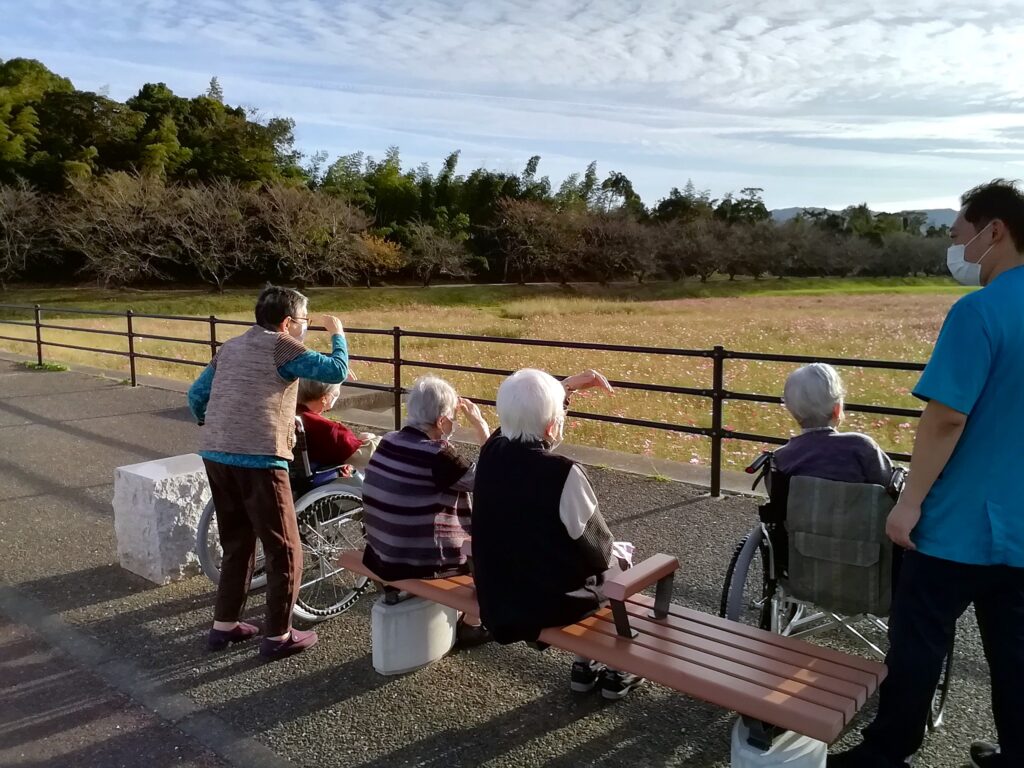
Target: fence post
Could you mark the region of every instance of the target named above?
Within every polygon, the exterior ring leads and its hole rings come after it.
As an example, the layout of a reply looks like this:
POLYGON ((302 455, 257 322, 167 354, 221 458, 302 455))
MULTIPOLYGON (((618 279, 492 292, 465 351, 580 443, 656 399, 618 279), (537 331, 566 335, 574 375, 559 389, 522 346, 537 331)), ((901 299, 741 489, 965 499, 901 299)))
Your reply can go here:
POLYGON ((211 362, 216 354, 218 345, 217 334, 217 318, 213 315, 209 315, 210 335, 210 340, 211 362))
POLYGON ((721 497, 722 446, 723 430, 724 388, 724 364, 725 350, 723 346, 717 345, 712 351, 713 367, 712 434, 711 461, 711 497, 716 498, 721 497))
POLYGON ((41 307, 37 303, 34 308, 35 335, 36 339, 37 365, 41 367, 43 364, 43 357, 41 333, 41 307))
POLYGON ((126 318, 128 345, 128 354, 130 373, 130 383, 132 387, 136 387, 137 383, 133 323, 133 311, 129 308, 126 312, 126 318))
POLYGON ((393 328, 393 395, 394 427, 396 431, 401 429, 402 407, 401 360, 401 329, 398 325, 393 328))

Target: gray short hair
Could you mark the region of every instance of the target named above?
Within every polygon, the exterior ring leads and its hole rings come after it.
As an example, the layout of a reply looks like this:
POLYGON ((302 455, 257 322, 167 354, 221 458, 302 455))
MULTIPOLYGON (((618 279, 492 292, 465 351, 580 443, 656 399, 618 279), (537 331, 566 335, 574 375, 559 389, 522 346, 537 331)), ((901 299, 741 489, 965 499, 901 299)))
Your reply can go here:
POLYGON ((454 419, 458 398, 456 390, 445 380, 433 375, 427 375, 417 379, 408 390, 406 401, 406 424, 416 427, 433 427, 442 415, 454 419))
POLYGON ((785 383, 783 400, 785 405, 796 421, 804 428, 816 428, 829 426, 832 421, 835 406, 843 404, 846 393, 842 380, 835 368, 826 364, 814 363, 802 367, 790 374, 785 383))
POLYGON ((297 398, 299 403, 304 403, 319 399, 326 394, 331 393, 340 392, 340 384, 335 383, 333 384, 317 381, 310 379, 300 379, 297 398))
POLYGON ((563 409, 565 392, 560 382, 548 373, 535 369, 521 369, 503 381, 499 387, 496 399, 496 407, 503 436, 513 440, 535 441, 544 439, 549 423, 565 418, 563 409))

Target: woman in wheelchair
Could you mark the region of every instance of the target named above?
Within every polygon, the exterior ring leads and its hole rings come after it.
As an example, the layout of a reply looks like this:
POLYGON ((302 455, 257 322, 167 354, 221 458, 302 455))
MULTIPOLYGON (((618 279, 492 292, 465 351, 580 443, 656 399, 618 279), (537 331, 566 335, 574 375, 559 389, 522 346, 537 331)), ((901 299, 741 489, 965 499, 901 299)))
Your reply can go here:
POLYGON ((844 415, 843 408, 845 390, 839 374, 832 366, 815 363, 797 369, 787 378, 784 389, 784 404, 802 429, 801 433, 774 452, 774 470, 788 476, 806 476, 851 483, 868 483, 889 487, 894 468, 888 457, 871 437, 860 433, 837 431, 844 415))
MULTIPOLYGON (((776 571, 781 577, 788 575, 789 558, 786 523, 791 478, 801 477, 853 484, 869 484, 883 487, 895 498, 903 481, 903 469, 894 469, 890 459, 874 440, 866 434, 837 430, 844 417, 845 387, 837 371, 831 365, 814 363, 799 368, 788 376, 784 386, 783 402, 803 432, 772 453, 763 454, 747 471, 753 473, 761 471, 769 494, 769 502, 761 508, 761 516, 773 545, 776 571)), ((892 574, 898 569, 898 552, 892 574)))
POLYGON ((299 379, 297 414, 301 418, 306 438, 306 448, 312 469, 342 466, 341 476, 350 477, 353 470, 364 470, 380 440, 375 434, 363 432, 358 435, 342 424, 327 418, 324 414, 333 408, 339 397, 340 385, 320 382, 307 379, 299 379))

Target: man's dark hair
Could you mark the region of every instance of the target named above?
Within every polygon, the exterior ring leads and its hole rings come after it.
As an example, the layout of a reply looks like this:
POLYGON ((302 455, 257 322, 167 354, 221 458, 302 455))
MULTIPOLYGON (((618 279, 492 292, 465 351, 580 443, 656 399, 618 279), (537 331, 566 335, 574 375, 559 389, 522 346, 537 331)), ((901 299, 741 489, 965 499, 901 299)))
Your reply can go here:
POLYGON ((257 301, 255 309, 255 318, 257 324, 269 330, 276 330, 284 319, 288 317, 298 317, 300 312, 307 301, 307 297, 296 290, 278 286, 268 285, 261 293, 257 301))
POLYGON ((965 219, 979 231, 997 218, 1004 223, 1009 231, 1017 251, 1024 253, 1024 194, 1015 182, 1002 179, 996 179, 988 183, 977 186, 964 194, 961 199, 965 219))

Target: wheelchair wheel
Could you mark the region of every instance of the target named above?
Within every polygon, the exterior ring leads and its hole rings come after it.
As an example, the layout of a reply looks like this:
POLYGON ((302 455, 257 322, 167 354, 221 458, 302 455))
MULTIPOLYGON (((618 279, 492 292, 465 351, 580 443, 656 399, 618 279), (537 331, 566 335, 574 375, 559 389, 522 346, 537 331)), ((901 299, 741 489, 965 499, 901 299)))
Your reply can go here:
POLYGON ((947 701, 952 681, 954 647, 952 643, 944 661, 940 679, 933 697, 929 711, 928 730, 933 731, 941 728, 944 718, 944 711, 947 701))
MULTIPOLYGON (((203 573, 215 584, 219 582, 222 553, 212 497, 202 512, 197 530, 197 539, 196 550, 203 573)), ((256 546, 256 561, 251 581, 250 590, 258 590, 265 586, 267 580, 265 566, 265 560, 261 543, 257 539, 256 546)))
POLYGON ((362 549, 365 541, 362 500, 358 493, 343 490, 334 493, 304 497, 296 502, 296 514, 303 553, 303 570, 298 598, 292 614, 297 618, 314 624, 347 611, 369 587, 369 579, 339 567, 336 563, 339 554, 345 549, 362 549))
POLYGON ((720 616, 728 619, 768 630, 772 628, 772 611, 777 584, 769 578, 769 552, 761 527, 757 526, 740 541, 733 554, 727 570, 720 603, 720 616))

